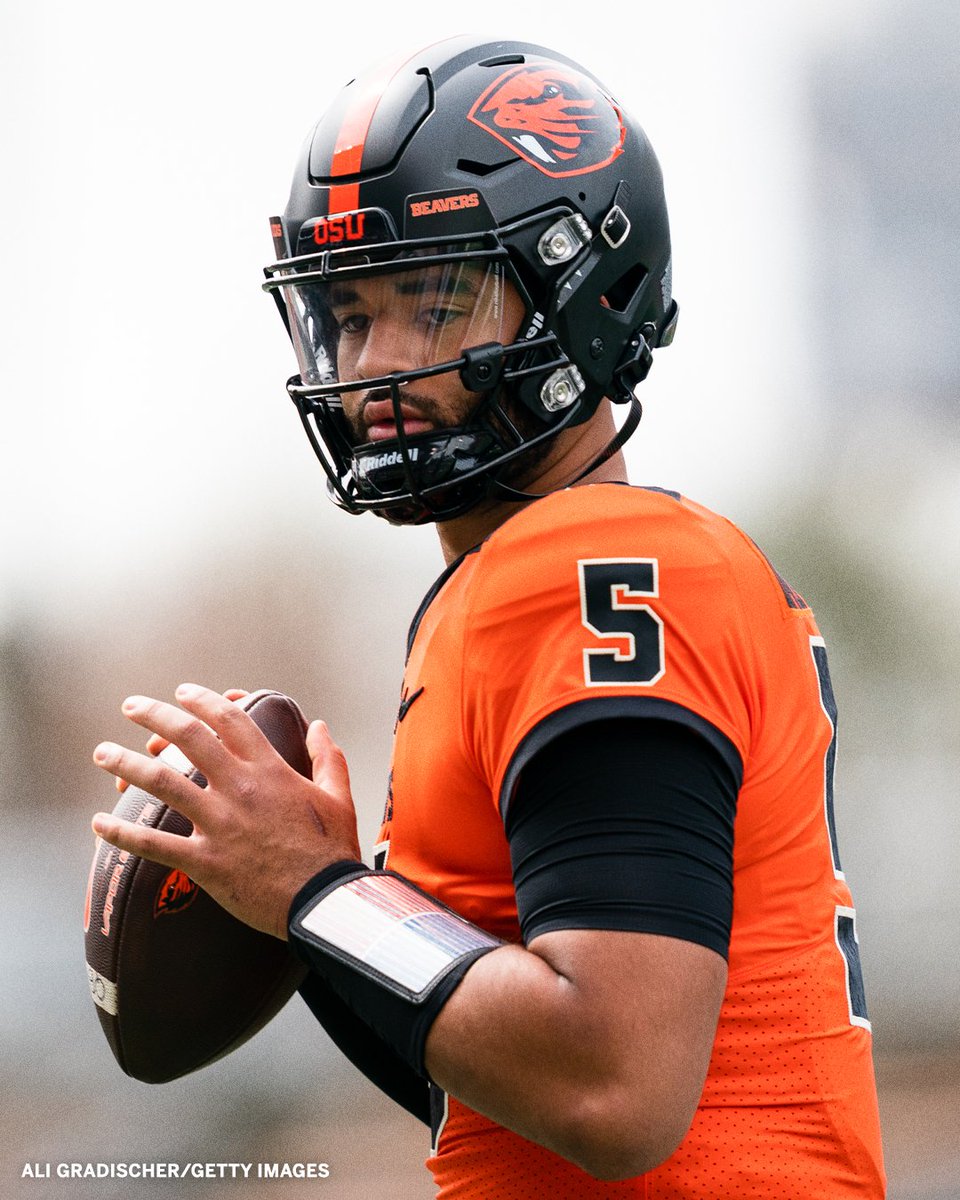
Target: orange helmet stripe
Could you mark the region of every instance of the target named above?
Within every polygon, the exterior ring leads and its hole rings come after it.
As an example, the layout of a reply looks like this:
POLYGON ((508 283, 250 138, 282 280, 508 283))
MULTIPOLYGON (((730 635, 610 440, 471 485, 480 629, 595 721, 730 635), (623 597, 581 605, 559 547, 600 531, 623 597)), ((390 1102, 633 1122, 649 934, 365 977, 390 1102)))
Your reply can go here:
MULTIPOLYGON (((356 175, 360 172, 364 145, 380 99, 402 67, 415 56, 406 51, 388 58, 362 80, 358 80, 358 92, 346 115, 337 137, 333 154, 330 174, 335 177, 356 175)), ((355 182, 331 185, 329 195, 328 214, 347 212, 359 209, 359 182, 355 182)))

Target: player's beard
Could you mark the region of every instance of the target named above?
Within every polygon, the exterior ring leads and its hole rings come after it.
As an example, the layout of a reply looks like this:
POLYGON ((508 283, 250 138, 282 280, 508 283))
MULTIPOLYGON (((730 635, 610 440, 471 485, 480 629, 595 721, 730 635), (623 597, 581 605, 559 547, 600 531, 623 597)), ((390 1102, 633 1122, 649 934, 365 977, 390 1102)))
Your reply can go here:
MULTIPOLYGON (((463 422, 449 422, 449 407, 442 407, 432 398, 407 389, 399 389, 399 403, 413 411, 414 419, 428 421, 437 430, 459 428, 465 431, 475 428, 479 416, 497 433, 506 449, 513 449, 515 442, 513 429, 524 439, 531 439, 543 432, 543 425, 523 406, 512 402, 500 388, 491 401, 480 394, 468 409, 463 422), (498 406, 507 414, 513 430, 506 426, 495 411, 498 406), (481 408, 486 410, 485 415, 480 413, 481 408)), ((491 496, 496 497, 496 481, 522 491, 524 483, 533 479, 537 468, 551 453, 553 439, 546 439, 541 443, 529 448, 498 470, 492 470, 489 475, 491 496)), ((354 448, 369 444, 368 430, 362 415, 369 403, 394 399, 390 388, 377 388, 368 393, 354 416, 344 413, 354 448)), ((464 403, 468 405, 473 394, 469 394, 464 403)))

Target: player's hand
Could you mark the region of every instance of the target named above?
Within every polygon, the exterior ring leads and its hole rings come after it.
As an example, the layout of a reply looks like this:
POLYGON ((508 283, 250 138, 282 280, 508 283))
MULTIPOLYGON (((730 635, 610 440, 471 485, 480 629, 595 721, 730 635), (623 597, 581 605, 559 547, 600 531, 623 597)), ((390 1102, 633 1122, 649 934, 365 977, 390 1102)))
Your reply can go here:
POLYGON ((178 747, 209 781, 204 789, 161 760, 105 741, 93 751, 96 765, 150 793, 188 818, 195 828, 188 838, 152 829, 100 812, 93 818, 93 832, 120 849, 183 871, 234 916, 255 928, 285 939, 289 906, 299 887, 330 862, 361 858, 346 761, 321 720, 310 724, 306 742, 313 766, 313 779, 308 781, 282 759, 246 712, 219 693, 196 685, 181 685, 175 695, 182 708, 143 696, 129 697, 121 709, 130 720, 178 747))
MULTIPOLYGON (((152 734, 147 740, 145 748, 148 753, 156 757, 160 755, 170 744, 169 740, 157 734, 152 734)), ((231 701, 238 701, 250 693, 243 689, 227 689, 222 694, 231 701)), ((123 793, 129 786, 129 781, 119 778, 115 778, 115 786, 118 792, 123 793)))

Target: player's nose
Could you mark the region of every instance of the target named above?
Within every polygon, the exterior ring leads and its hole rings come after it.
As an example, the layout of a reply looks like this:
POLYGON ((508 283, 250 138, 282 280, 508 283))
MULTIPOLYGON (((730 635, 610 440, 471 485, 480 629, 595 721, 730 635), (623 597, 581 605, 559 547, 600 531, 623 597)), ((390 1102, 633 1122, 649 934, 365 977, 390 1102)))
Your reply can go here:
POLYGON ((388 314, 384 314, 377 317, 371 322, 356 361, 356 376, 361 379, 373 379, 400 371, 412 369, 419 366, 412 331, 404 322, 388 314))

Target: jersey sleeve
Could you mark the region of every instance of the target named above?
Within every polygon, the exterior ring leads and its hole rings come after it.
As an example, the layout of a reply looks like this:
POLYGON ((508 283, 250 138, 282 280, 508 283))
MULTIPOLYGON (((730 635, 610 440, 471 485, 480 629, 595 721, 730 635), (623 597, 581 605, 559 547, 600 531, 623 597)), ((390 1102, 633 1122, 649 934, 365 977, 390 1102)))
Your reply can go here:
POLYGON ((478 772, 489 781, 504 815, 523 767, 555 738, 585 722, 612 717, 652 717, 680 722, 701 734, 740 777, 760 708, 759 679, 747 613, 776 608, 767 572, 757 570, 758 551, 729 523, 672 495, 610 485, 556 493, 507 522, 483 547, 481 568, 474 573, 464 634, 463 723, 478 772))

